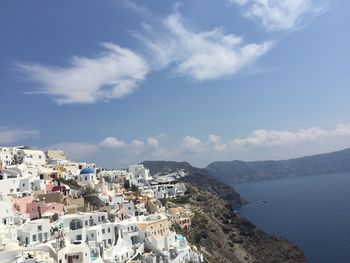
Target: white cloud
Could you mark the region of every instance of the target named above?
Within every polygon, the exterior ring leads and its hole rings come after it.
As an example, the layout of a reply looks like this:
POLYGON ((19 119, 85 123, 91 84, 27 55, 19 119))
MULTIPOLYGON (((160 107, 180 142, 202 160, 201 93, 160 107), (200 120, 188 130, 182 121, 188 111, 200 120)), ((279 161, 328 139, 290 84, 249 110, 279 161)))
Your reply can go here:
POLYGON ((250 137, 239 139, 234 139, 230 141, 230 144, 234 146, 259 145, 282 145, 287 144, 298 143, 304 141, 312 141, 329 135, 328 131, 317 128, 311 128, 299 130, 295 132, 286 131, 264 130, 257 130, 252 133, 250 137))
POLYGON ((134 1, 130 0, 117 0, 126 7, 132 10, 140 15, 145 16, 150 16, 152 15, 149 9, 148 9, 144 6, 137 4, 134 1))
POLYGON ((39 131, 35 130, 21 129, 12 129, 5 127, 1 127, 0 125, 0 144, 5 144, 3 145, 15 143, 21 141, 28 139, 38 139, 40 135, 39 131))
POLYGON ((151 146, 155 148, 159 148, 160 142, 159 144, 159 140, 153 137, 149 137, 147 140, 147 143, 151 146))
POLYGON ((108 137, 99 143, 99 145, 100 147, 105 148, 116 148, 125 146, 125 142, 123 141, 121 141, 114 137, 108 137))
POLYGON ((211 147, 212 145, 213 150, 219 152, 225 151, 227 148, 227 144, 222 141, 221 137, 211 134, 208 137, 208 143, 211 147))
POLYGON ((236 4, 242 7, 244 16, 249 18, 255 20, 259 21, 266 29, 270 31, 287 30, 291 29, 299 25, 307 19, 319 14, 324 11, 324 9, 321 4, 322 1, 308 0, 229 0, 229 2, 236 4))
POLYGON ((173 65, 175 73, 195 79, 200 81, 220 78, 234 75, 240 70, 254 62, 258 58, 266 53, 272 46, 273 42, 266 42, 258 44, 254 43, 245 44, 242 38, 232 34, 225 34, 221 28, 215 28, 209 31, 195 32, 184 25, 181 16, 177 13, 173 13, 163 20, 161 28, 154 29, 152 26, 144 24, 143 27, 146 33, 142 34, 136 32, 135 36, 143 42, 148 48, 152 58, 155 62, 155 66, 160 68, 173 65))
POLYGON ((189 152, 202 152, 204 149, 205 144, 199 139, 195 137, 189 136, 185 136, 182 140, 180 145, 179 148, 180 152, 184 152, 182 151, 189 152))
POLYGON ((136 155, 140 155, 143 151, 144 153, 145 147, 145 143, 143 141, 136 139, 134 139, 129 145, 130 149, 129 147, 129 152, 131 152, 136 155))
POLYGON ((350 123, 344 123, 346 124, 341 124, 337 125, 336 129, 331 132, 331 135, 334 136, 343 136, 350 137, 350 123))
POLYGON ((158 136, 148 137, 145 141, 137 139, 127 142, 122 141, 113 137, 108 137, 98 144, 72 143, 63 143, 48 147, 46 148, 55 148, 67 151, 67 155, 74 160, 88 160, 110 168, 124 166, 146 160, 163 160, 188 161, 194 165, 200 166, 204 166, 213 161, 238 159, 247 160, 282 159, 301 156, 308 154, 313 154, 337 150, 348 147, 350 147, 350 122, 337 125, 334 129, 328 129, 313 127, 294 131, 280 130, 270 130, 260 129, 253 132, 247 137, 224 140, 219 136, 211 134, 206 138, 202 139, 191 136, 185 136, 179 142, 169 141, 169 137, 162 135, 160 140, 158 136), (109 144, 102 143, 107 141, 109 144))
POLYGON ((37 64, 19 64, 20 69, 27 75, 30 80, 36 82, 41 86, 33 92, 53 96, 58 104, 81 103, 81 104, 92 103, 102 100, 108 100, 122 97, 131 93, 137 88, 139 83, 144 79, 149 70, 149 68, 145 61, 138 55, 132 51, 111 43, 104 43, 105 52, 94 58, 78 57, 76 56, 71 59, 71 65, 67 67, 57 67, 45 66, 37 64))

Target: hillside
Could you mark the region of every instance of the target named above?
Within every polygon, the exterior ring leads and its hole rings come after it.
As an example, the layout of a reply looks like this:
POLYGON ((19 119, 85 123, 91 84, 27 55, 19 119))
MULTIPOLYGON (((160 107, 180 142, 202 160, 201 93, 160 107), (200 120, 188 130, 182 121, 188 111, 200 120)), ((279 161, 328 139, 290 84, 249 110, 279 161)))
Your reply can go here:
POLYGON ((303 252, 288 241, 284 239, 271 236, 259 230, 250 222, 238 214, 233 212, 232 208, 215 194, 201 189, 188 183, 189 196, 185 203, 181 202, 182 205, 190 206, 195 215, 193 219, 191 228, 183 233, 203 254, 206 260, 213 263, 302 263, 306 262, 303 252))
POLYGON ((242 206, 245 202, 235 190, 230 186, 213 177, 207 170, 194 167, 186 162, 156 161, 146 161, 142 163, 148 170, 149 168, 152 175, 159 175, 180 172, 184 172, 188 175, 180 179, 186 184, 188 191, 188 195, 180 200, 170 200, 169 202, 179 202, 179 204, 190 208, 194 213, 191 229, 186 230, 182 230, 184 235, 188 238, 190 242, 198 248, 208 262, 217 263, 275 263, 279 262, 290 263, 302 263, 306 262, 303 252, 288 241, 284 239, 271 236, 258 229, 250 222, 238 214, 233 212, 233 207, 242 206))
POLYGON ((233 161, 223 161, 211 163, 206 169, 209 173, 211 175, 223 182, 228 184, 232 184, 259 181, 294 176, 316 175, 318 174, 350 172, 350 149, 340 151, 298 158, 278 161, 257 161, 253 162, 233 161))
POLYGON ((220 181, 214 177, 210 175, 208 171, 204 169, 200 169, 192 166, 186 162, 157 161, 146 161, 142 163, 145 167, 149 169, 152 175, 170 173, 182 171, 189 175, 180 179, 183 181, 189 183, 200 188, 201 189, 216 193, 221 198, 229 203, 233 207, 239 207, 247 202, 230 186, 220 181))

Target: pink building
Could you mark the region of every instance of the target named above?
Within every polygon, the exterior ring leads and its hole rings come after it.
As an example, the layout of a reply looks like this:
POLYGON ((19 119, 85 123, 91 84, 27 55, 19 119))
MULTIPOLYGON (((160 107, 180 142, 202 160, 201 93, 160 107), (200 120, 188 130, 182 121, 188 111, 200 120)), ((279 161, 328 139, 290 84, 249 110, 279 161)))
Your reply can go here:
POLYGON ((27 197, 17 198, 13 199, 14 208, 18 211, 23 215, 28 214, 27 209, 27 204, 32 202, 35 199, 31 196, 25 196, 27 197))
POLYGON ((45 208, 46 206, 45 202, 41 201, 39 201, 33 200, 32 202, 27 204, 27 214, 31 215, 30 216, 30 219, 37 219, 41 218, 44 212, 45 212, 45 208))
POLYGON ((20 212, 23 215, 31 219, 36 219, 40 218, 49 212, 52 213, 56 213, 61 216, 64 212, 64 205, 60 203, 56 203, 54 202, 50 203, 46 203, 43 201, 34 200, 32 196, 27 196, 29 197, 17 198, 13 200, 14 206, 14 208, 20 212))
POLYGON ((53 202, 52 203, 48 203, 46 204, 45 213, 47 212, 58 213, 56 214, 60 215, 64 213, 64 204, 53 202))

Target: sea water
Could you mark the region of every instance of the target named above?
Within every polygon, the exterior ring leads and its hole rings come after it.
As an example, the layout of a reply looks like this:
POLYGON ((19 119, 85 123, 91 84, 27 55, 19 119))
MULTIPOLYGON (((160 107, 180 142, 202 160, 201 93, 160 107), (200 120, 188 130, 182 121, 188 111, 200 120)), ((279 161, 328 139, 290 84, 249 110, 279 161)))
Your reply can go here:
POLYGON ((251 203, 237 210, 241 215, 247 218, 255 224, 260 229, 270 234, 286 238, 303 250, 307 258, 307 262, 314 263, 350 263, 350 173, 344 174, 328 174, 298 177, 292 177, 261 182, 233 185, 240 195, 251 203))

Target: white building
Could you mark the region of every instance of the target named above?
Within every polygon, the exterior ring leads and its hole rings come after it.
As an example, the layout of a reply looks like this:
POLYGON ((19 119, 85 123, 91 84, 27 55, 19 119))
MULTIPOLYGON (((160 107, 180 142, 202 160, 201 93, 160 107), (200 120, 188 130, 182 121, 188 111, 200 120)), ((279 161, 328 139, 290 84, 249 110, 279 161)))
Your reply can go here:
POLYGON ((117 232, 114 224, 108 221, 108 216, 106 212, 96 212, 92 213, 81 213, 77 214, 65 215, 61 218, 59 222, 61 228, 64 232, 65 236, 69 238, 71 242, 81 241, 86 242, 90 246, 91 256, 98 257, 102 254, 104 250, 109 248, 116 244, 117 238, 117 232))
POLYGON ((66 242, 65 246, 58 251, 57 252, 57 258, 56 262, 59 263, 81 263, 92 262, 92 259, 89 247, 86 243, 78 241, 71 243, 66 242))
POLYGON ((5 245, 8 241, 13 240, 17 240, 17 231, 15 223, 20 223, 20 221, 19 216, 14 213, 11 198, 10 198, 6 196, 0 195, 0 246, 5 245))
POLYGON ((37 150, 33 150, 21 149, 17 151, 17 155, 20 163, 32 164, 33 165, 45 165, 46 163, 46 157, 43 151, 37 150))
POLYGON ((92 168, 86 167, 81 170, 79 175, 77 176, 78 182, 84 185, 84 184, 89 185, 93 187, 98 183, 95 170, 92 168))
POLYGON ((0 161, 2 161, 3 165, 3 167, 5 167, 9 165, 11 165, 11 164, 13 160, 13 156, 10 152, 6 152, 0 151, 0 161))
POLYGON ((27 246, 31 246, 42 243, 50 239, 50 229, 51 227, 49 219, 37 219, 39 220, 29 221, 25 223, 18 228, 17 237, 18 240, 20 245, 27 246))
POLYGON ((130 165, 128 169, 129 173, 128 172, 128 177, 130 184, 130 186, 136 186, 141 183, 141 184, 152 179, 151 175, 150 177, 150 173, 149 169, 146 169, 142 164, 140 165, 130 165))
POLYGON ((52 160, 66 160, 66 156, 64 152, 65 151, 59 150, 53 149, 55 150, 49 150, 45 152, 47 153, 45 153, 49 161, 52 160))
POLYGON ((40 180, 39 178, 32 176, 21 177, 13 178, 8 178, 8 176, 5 169, 4 176, 5 179, 0 180, 0 190, 3 195, 12 195, 20 197, 24 196, 29 195, 34 191, 40 190, 45 188, 44 180, 40 180))

